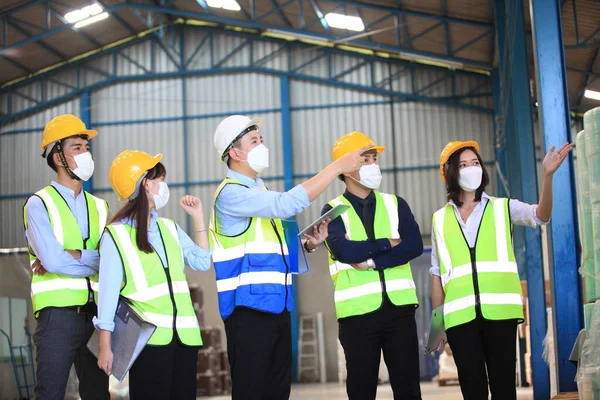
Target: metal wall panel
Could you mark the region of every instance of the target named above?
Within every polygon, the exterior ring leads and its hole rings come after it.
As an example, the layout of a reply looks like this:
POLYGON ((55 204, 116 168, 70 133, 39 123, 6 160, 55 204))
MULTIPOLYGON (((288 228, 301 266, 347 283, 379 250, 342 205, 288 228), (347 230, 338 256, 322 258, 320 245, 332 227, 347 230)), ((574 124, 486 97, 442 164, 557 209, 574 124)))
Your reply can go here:
POLYGON ((312 106, 351 103, 378 102, 385 101, 389 101, 389 98, 380 95, 334 87, 297 80, 290 80, 290 101, 292 107, 308 107, 312 106))
POLYGON ((364 64, 364 60, 355 57, 343 55, 338 55, 331 58, 331 76, 348 83, 359 84, 371 83, 371 69, 368 63, 364 64))
MULTIPOLYGON (((292 111, 292 131, 294 155, 294 174, 314 174, 318 172, 332 161, 331 154, 334 144, 338 138, 352 131, 360 131, 370 136, 375 142, 390 146, 392 136, 391 109, 387 104, 337 108, 322 108, 307 110, 292 111)), ((393 156, 388 157, 385 152, 380 159, 381 168, 391 167, 393 163, 393 156)), ((320 92, 315 90, 315 97, 320 98, 320 92)))
POLYGON ((246 74, 228 74, 189 78, 185 80, 186 87, 187 109, 188 116, 212 114, 221 114, 233 111, 239 112, 248 110, 267 109, 278 109, 280 105, 279 78, 274 76, 254 73, 246 74))
POLYGON ((153 118, 154 119, 182 116, 182 87, 180 79, 168 79, 166 80, 154 80, 123 83, 111 86, 92 92, 91 101, 91 113, 93 123, 104 122, 127 121, 153 118))
MULTIPOLYGON (((178 55, 173 52, 174 51, 167 50, 167 45, 162 46, 156 39, 154 41, 148 42, 148 46, 152 46, 151 54, 154 54, 154 58, 153 61, 154 67, 153 71, 158 73, 175 72, 178 70, 178 65, 179 61, 178 55), (171 57, 167 56, 166 51, 170 51, 171 57)), ((173 38, 173 45, 178 48, 177 40, 173 38)), ((167 44, 171 46, 171 43, 167 44)))
POLYGON ((467 110, 452 109, 435 105, 419 103, 403 103, 395 105, 396 138, 397 146, 396 158, 398 167, 438 165, 440 152, 448 142, 458 140, 476 140, 480 145, 483 160, 491 161, 495 159, 493 144, 493 121, 492 116, 467 110))
POLYGON ((50 100, 61 97, 71 92, 73 87, 77 87, 77 75, 67 71, 61 72, 53 76, 53 81, 47 82, 46 91, 47 100, 50 100))
POLYGON ((60 104, 31 115, 6 125, 0 126, 0 135, 16 130, 31 129, 39 129, 39 141, 41 144, 41 133, 45 125, 53 118, 58 115, 67 113, 77 115, 80 113, 80 102, 78 98, 60 104))
POLYGON ((153 42, 145 42, 135 46, 125 48, 116 58, 116 73, 121 76, 136 75, 142 74, 152 69, 152 64, 150 48, 153 42))
POLYGON ((116 156, 125 149, 136 150, 141 150, 153 155, 160 153, 164 155, 163 162, 167 170, 167 182, 184 182, 184 163, 183 156, 182 125, 180 121, 143 124, 134 124, 98 127, 100 133, 92 142, 96 167, 93 184, 97 188, 110 188, 108 174, 110 165, 116 156))
POLYGON ((51 180, 56 178, 56 174, 47 164, 46 160, 40 156, 41 130, 39 132, 7 135, 0 135, 0 156, 2 163, 0 170, 2 177, 0 181, 0 194, 5 195, 26 195, 31 194, 50 183, 51 180))
MULTIPOLYGON (((41 157, 40 147, 44 126, 55 116, 66 113, 79 114, 79 100, 73 100, 59 105, 19 120, 11 124, 0 127, 0 156, 3 161, 0 170, 1 177, 0 182, 0 196, 21 196, 18 201, 19 205, 16 209, 6 212, 15 212, 20 215, 20 208, 23 204, 26 197, 50 183, 57 175, 48 167, 45 159, 41 157), (34 130, 26 133, 12 133, 20 130, 34 130)), ((22 221, 18 220, 16 226, 5 223, 8 219, 1 219, 3 232, 11 232, 18 237, 22 236, 22 221)), ((0 242, 0 247, 4 246, 0 242)))
POLYGON ((212 35, 208 32, 192 29, 187 29, 185 32, 186 38, 184 42, 185 47, 184 48, 185 59, 188 64, 189 62, 188 68, 193 69, 208 69, 211 65, 211 51, 210 38, 212 35))
POLYGON ((250 46, 246 44, 248 39, 242 37, 232 36, 216 35, 213 38, 214 49, 213 47, 214 65, 221 67, 231 67, 247 65, 250 59, 250 46), (232 53, 233 49, 237 49, 237 53, 232 53))
POLYGON ((39 82, 35 82, 18 89, 17 89, 13 95, 11 96, 12 112, 15 113, 22 111, 28 108, 36 105, 36 102, 31 99, 39 99, 44 90, 42 86, 39 82))
POLYGON ((97 83, 106 79, 108 75, 112 75, 114 71, 113 59, 110 54, 90 61, 82 65, 81 68, 80 79, 82 80, 82 84, 87 85, 91 85, 97 83))
POLYGON ((302 49, 294 49, 292 56, 292 67, 300 73, 307 73, 325 78, 329 77, 329 67, 330 65, 328 57, 321 57, 322 53, 318 47, 302 49), (304 66, 313 59, 317 60, 308 65, 304 66))
POLYGON ((0 232, 0 248, 5 248, 26 247, 26 243, 24 235, 24 230, 22 208, 26 200, 25 198, 17 198, 13 199, 0 199, 0 219, 1 223, 0 232))
POLYGON ((259 42, 253 44, 252 52, 253 60, 254 60, 253 64, 255 67, 259 67, 280 70, 287 70, 289 61, 288 57, 285 52, 279 53, 274 53, 279 49, 283 49, 286 44, 278 44, 269 42, 257 43, 259 42), (267 57, 267 56, 273 53, 273 56, 267 57))

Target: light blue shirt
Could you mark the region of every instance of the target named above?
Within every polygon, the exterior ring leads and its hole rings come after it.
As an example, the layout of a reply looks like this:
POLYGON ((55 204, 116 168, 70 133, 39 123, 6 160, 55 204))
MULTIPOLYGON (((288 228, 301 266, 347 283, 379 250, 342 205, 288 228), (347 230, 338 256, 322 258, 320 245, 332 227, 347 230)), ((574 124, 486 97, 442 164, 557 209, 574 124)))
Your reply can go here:
MULTIPOLYGON (((53 231, 48 212, 42 200, 37 196, 33 196, 28 199, 26 210, 27 227, 25 235, 30 247, 41 262, 42 266, 49 272, 75 278, 88 277, 97 274, 99 263, 99 255, 97 250, 71 249, 67 250, 81 250, 81 259, 76 259, 68 253, 58 241, 53 231)), ((76 220, 84 240, 88 238, 88 214, 85 196, 82 190, 76 197, 74 191, 53 181, 51 184, 63 197, 76 220)))
POLYGON ((222 190, 215 205, 219 233, 228 236, 234 236, 246 231, 252 217, 286 219, 291 218, 308 207, 310 203, 306 189, 299 185, 286 192, 279 192, 264 190, 264 181, 259 178, 255 180, 245 175, 229 169, 227 177, 240 181, 244 186, 233 184, 226 185, 222 190))
MULTIPOLYGON (((98 316, 93 319, 94 326, 98 329, 113 331, 115 314, 118 302, 121 286, 124 281, 123 265, 119 251, 111 235, 106 233, 101 238, 100 251, 100 267, 98 297, 98 316)), ((184 258, 184 262, 196 271, 206 271, 210 269, 211 252, 203 249, 192 241, 188 235, 177 225, 177 231, 184 258)), ((158 214, 153 209, 150 214, 150 225, 148 231, 148 240, 161 260, 164 267, 168 266, 164 248, 157 222, 158 214)), ((135 227, 136 221, 123 218, 120 223, 127 223, 135 227)))

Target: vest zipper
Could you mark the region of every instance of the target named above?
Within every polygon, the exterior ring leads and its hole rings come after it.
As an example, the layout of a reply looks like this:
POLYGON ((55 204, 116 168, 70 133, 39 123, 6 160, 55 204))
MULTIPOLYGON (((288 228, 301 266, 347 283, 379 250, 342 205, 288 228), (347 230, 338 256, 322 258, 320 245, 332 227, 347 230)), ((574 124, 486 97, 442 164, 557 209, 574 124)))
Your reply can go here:
POLYGON ((475 248, 469 248, 470 255, 472 267, 473 285, 474 285, 475 301, 476 313, 481 314, 480 295, 478 277, 476 261, 476 255, 475 248))
POLYGON ((466 245, 469 249, 470 256, 472 268, 472 277, 474 289, 475 299, 475 307, 476 315, 481 316, 481 309, 480 294, 476 261, 476 248, 479 236, 479 234, 487 208, 491 201, 488 201, 484 208, 473 248, 470 247, 466 237, 458 219, 455 214, 455 218, 466 245))
POLYGON ((276 226, 275 222, 271 219, 270 218, 270 222, 275 232, 279 242, 281 251, 281 255, 284 263, 286 267, 285 279, 284 280, 285 295, 284 310, 287 309, 288 292, 287 277, 289 273, 289 266, 285 257, 282 239, 276 227, 276 226))
POLYGON ((382 301, 389 297, 387 293, 387 289, 385 280, 384 271, 382 270, 380 270, 378 271, 381 285, 382 293, 382 301))
MULTIPOLYGON (((176 326, 177 308, 173 292, 172 281, 168 270, 169 268, 167 264, 166 268, 161 258, 156 251, 156 249, 150 243, 150 245, 159 259, 161 263, 161 265, 166 277, 169 289, 170 297, 172 302, 173 310, 173 336, 177 335, 176 334, 176 326)), ((161 237, 163 244, 165 252, 165 257, 167 257, 167 253, 166 246, 164 246, 164 241, 162 237, 162 233, 159 228, 159 233, 161 237)))

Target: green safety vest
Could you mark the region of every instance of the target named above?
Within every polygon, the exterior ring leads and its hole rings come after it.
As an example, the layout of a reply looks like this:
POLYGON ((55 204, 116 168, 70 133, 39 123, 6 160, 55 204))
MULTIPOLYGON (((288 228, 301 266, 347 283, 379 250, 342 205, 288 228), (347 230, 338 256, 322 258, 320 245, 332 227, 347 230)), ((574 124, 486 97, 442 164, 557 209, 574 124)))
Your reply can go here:
MULTIPOLYGON (((33 194, 42 200, 48 213, 51 225, 57 241, 66 249, 76 250, 87 249, 97 249, 103 231, 106 225, 108 216, 108 206, 107 202, 84 191, 87 206, 88 218, 88 239, 84 240, 77 222, 67 203, 57 190, 52 186, 48 186, 33 194)), ((32 275, 31 293, 34 312, 37 318, 39 311, 47 307, 64 307, 85 305, 92 297, 92 291, 97 289, 98 279, 98 274, 85 278, 73 278, 48 272, 44 276, 32 275)), ((34 263, 37 258, 29 245, 30 265, 34 263)), ((23 208, 23 218, 25 229, 27 229, 26 204, 23 208)))
POLYGON ((512 319, 523 320, 523 303, 521 285, 512 244, 512 233, 507 198, 493 198, 486 203, 474 249, 469 248, 452 205, 447 205, 433 214, 433 232, 436 242, 437 254, 440 266, 440 275, 445 296, 444 307, 444 321, 446 329, 469 322, 476 318, 476 307, 480 307, 483 318, 490 320, 503 320, 512 319))
MULTIPOLYGON (((373 271, 355 270, 351 265, 342 263, 336 260, 329 250, 329 264, 330 272, 335 288, 334 298, 337 318, 342 318, 365 314, 379 309, 382 305, 384 284, 389 299, 395 305, 418 305, 415 286, 411 273, 410 263, 385 269, 381 277, 380 271, 373 271)), ((395 195, 374 192, 376 200, 374 223, 374 231, 376 239, 400 239, 398 228, 399 221, 397 199, 395 195)), ((342 195, 328 203, 333 207, 343 204, 351 207, 341 215, 349 240, 356 241, 363 241, 368 240, 367 234, 360 218, 350 203, 344 196, 342 195)))
POLYGON ((200 346, 202 342, 198 320, 193 307, 184 269, 184 260, 176 225, 171 219, 158 218, 157 223, 165 250, 168 265, 165 267, 155 251, 148 254, 138 249, 136 243, 136 228, 126 224, 112 224, 106 227, 117 247, 122 259, 124 271, 124 283, 121 289, 121 296, 127 298, 136 309, 144 315, 145 320, 155 325, 156 329, 149 341, 148 345, 166 345, 172 342, 174 328, 183 344, 191 346, 200 346))

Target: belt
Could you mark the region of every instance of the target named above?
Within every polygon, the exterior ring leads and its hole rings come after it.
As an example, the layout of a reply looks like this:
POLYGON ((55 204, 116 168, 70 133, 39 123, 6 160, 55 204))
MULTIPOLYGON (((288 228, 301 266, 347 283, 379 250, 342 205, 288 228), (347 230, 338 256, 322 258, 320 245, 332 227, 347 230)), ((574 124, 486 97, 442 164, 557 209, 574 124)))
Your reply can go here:
POLYGON ((72 310, 76 311, 77 314, 87 314, 96 315, 97 311, 97 307, 95 303, 87 303, 87 304, 79 306, 78 306, 56 307, 58 308, 72 310))

